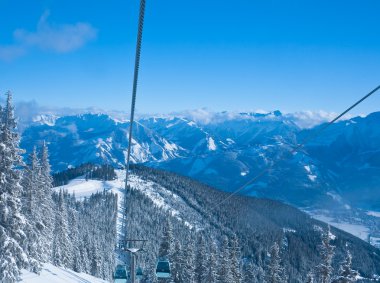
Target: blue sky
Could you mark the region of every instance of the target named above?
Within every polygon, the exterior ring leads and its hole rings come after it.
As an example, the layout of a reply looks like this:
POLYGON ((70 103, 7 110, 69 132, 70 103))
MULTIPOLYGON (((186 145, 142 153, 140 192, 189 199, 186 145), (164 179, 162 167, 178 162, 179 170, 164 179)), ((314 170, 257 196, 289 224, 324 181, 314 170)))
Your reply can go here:
MULTIPOLYGON (((263 0, 207 1, 203 0, 181 1, 176 0, 156 1, 147 0, 146 18, 137 106, 139 112, 148 113, 168 112, 206 107, 213 110, 230 110, 279 109, 285 112, 312 110, 340 111, 380 83, 380 2, 376 0, 350 1, 282 1, 263 0)), ((50 106, 82 108, 93 106, 106 109, 129 110, 139 0, 55 1, 0 0, 0 93, 10 88, 18 101, 35 100, 40 104, 50 106)), ((366 113, 380 110, 380 93, 356 109, 354 113, 366 113)))

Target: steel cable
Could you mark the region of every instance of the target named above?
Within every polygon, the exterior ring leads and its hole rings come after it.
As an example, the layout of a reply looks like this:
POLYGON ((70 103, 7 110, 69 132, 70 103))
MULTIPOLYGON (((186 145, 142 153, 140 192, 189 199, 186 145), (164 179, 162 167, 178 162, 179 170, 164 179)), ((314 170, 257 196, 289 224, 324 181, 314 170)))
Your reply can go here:
MULTIPOLYGON (((359 100, 349 107, 336 117, 329 122, 321 126, 316 132, 312 132, 302 140, 302 142, 297 145, 287 152, 288 154, 292 155, 302 148, 309 142, 314 139, 321 134, 321 133, 357 106, 376 92, 380 89, 380 85, 379 85, 359 100)), ((287 159, 287 155, 284 154, 283 156, 261 171, 256 176, 245 183, 237 189, 229 194, 229 195, 213 207, 212 210, 224 203, 237 194, 256 181, 268 172, 275 166, 285 159, 287 159)))

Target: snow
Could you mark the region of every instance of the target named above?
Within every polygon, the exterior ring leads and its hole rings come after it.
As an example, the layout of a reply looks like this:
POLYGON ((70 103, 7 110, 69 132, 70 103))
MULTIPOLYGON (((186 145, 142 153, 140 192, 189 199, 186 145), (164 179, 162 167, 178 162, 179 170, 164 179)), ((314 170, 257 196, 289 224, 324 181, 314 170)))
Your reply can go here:
POLYGON ((166 140, 164 140, 164 148, 169 151, 173 151, 178 150, 178 146, 176 144, 172 143, 170 143, 166 140))
POLYGON ((340 202, 342 201, 342 197, 339 195, 333 192, 327 192, 326 194, 331 197, 336 201, 340 202))
POLYGON ((355 224, 344 222, 338 222, 332 218, 324 215, 312 215, 312 217, 316 219, 327 223, 335 227, 353 235, 363 240, 367 241, 368 239, 369 232, 369 228, 359 224, 355 224))
MULTIPOLYGON (((180 220, 184 220, 187 216, 192 215, 192 221, 184 221, 185 225, 191 228, 196 227, 196 229, 200 229, 200 223, 202 223, 202 217, 199 213, 188 208, 185 201, 181 197, 162 187, 150 181, 143 180, 135 175, 131 174, 129 177, 129 185, 133 188, 139 190, 149 198, 150 198, 157 207, 171 213, 175 217, 180 220), (174 199, 175 203, 170 201, 174 199)), ((62 189, 66 190, 70 193, 75 193, 75 196, 79 199, 90 196, 94 193, 101 192, 104 190, 118 194, 119 204, 118 222, 118 227, 121 227, 121 220, 123 219, 122 210, 122 201, 124 197, 124 190, 125 170, 116 170, 117 178, 116 180, 108 181, 90 180, 86 181, 84 177, 79 177, 69 182, 67 185, 54 188, 56 190, 62 189)))
POLYGON ((374 211, 368 211, 367 214, 368 215, 376 217, 379 217, 380 219, 380 212, 374 211))
POLYGON ((208 140, 208 149, 211 151, 215 151, 216 149, 216 145, 214 139, 211 137, 209 137, 208 140))
POLYGON ((311 167, 309 165, 305 165, 304 168, 308 174, 308 179, 309 177, 310 181, 315 182, 315 181, 317 177, 316 175, 312 174, 311 167))
POLYGON ((226 141, 230 144, 235 144, 235 141, 230 138, 227 138, 226 141))
POLYGON ((370 242, 370 244, 376 247, 380 248, 380 237, 374 237, 370 236, 369 238, 370 242))
POLYGON ((309 165, 305 165, 304 167, 307 172, 307 173, 311 174, 311 170, 309 165))
POLYGON ((286 233, 296 233, 296 230, 289 228, 283 228, 283 232, 286 233))
POLYGON ((90 180, 86 181, 84 177, 79 177, 69 182, 69 184, 62 186, 54 188, 56 190, 63 189, 67 191, 71 194, 73 194, 74 193, 77 198, 82 199, 82 198, 91 196, 91 194, 101 191, 110 189, 112 187, 111 182, 107 181, 105 182, 94 180, 90 180))
POLYGON ((335 235, 331 233, 331 230, 329 233, 329 237, 331 240, 335 240, 336 238, 336 236, 335 235))
POLYGON ((317 177, 316 175, 308 175, 308 177, 312 182, 316 182, 315 181, 317 177))
POLYGON ((37 116, 32 119, 33 122, 38 123, 42 125, 45 124, 49 126, 54 126, 56 121, 59 117, 54 115, 50 115, 42 114, 37 116))
POLYGON ((40 275, 24 270, 22 271, 21 280, 20 282, 29 283, 77 283, 75 282, 82 283, 106 283, 107 281, 97 278, 87 274, 81 273, 77 273, 71 270, 68 270, 63 268, 57 267, 51 264, 44 264, 43 268, 40 275))
POLYGON ((163 210, 167 211, 174 217, 181 221, 185 221, 183 223, 191 229, 195 227, 197 231, 200 230, 203 217, 195 210, 191 209, 181 197, 168 190, 165 188, 150 181, 146 181, 135 175, 131 174, 129 180, 129 184, 131 187, 140 191, 145 195, 159 208, 163 210), (187 221, 185 217, 188 217, 191 216, 191 221, 187 221))

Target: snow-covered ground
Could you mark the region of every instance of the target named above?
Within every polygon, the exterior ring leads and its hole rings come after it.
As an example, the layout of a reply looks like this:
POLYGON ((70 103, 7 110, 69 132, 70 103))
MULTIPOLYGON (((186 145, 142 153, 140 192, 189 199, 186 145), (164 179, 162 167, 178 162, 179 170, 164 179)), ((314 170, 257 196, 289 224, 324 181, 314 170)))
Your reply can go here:
POLYGON ((371 216, 378 217, 380 218, 380 212, 376 211, 368 211, 367 214, 371 216))
POLYGON ((91 194, 105 190, 107 191, 111 190, 116 193, 120 191, 119 189, 124 187, 123 181, 125 176, 121 175, 124 171, 117 171, 118 175, 118 179, 111 181, 106 181, 90 180, 86 181, 84 177, 79 177, 75 179, 70 181, 67 185, 56 187, 55 190, 63 189, 67 191, 71 194, 74 193, 77 199, 82 199, 82 198, 91 196, 91 194))
MULTIPOLYGON (((198 213, 189 208, 182 198, 165 189, 165 188, 152 182, 143 180, 135 175, 131 174, 129 178, 129 185, 145 194, 159 208, 169 212, 180 220, 184 220, 186 215, 192 215, 194 220, 190 223, 186 221, 184 222, 190 227, 196 227, 198 230, 203 217, 198 213), (174 199, 176 202, 169 201, 174 199)), ((109 181, 88 180, 86 181, 84 177, 79 177, 71 181, 66 185, 54 188, 56 190, 64 189, 70 193, 74 193, 77 199, 83 199, 84 197, 88 197, 97 192, 108 191, 118 194, 119 203, 118 228, 120 234, 121 222, 123 218, 122 211, 122 204, 124 196, 123 189, 124 191, 125 171, 123 170, 116 170, 117 180, 109 181)))
MULTIPOLYGON (((139 190, 153 201, 154 204, 159 208, 169 212, 175 217, 185 221, 186 225, 197 229, 201 229, 202 216, 196 211, 190 208, 181 197, 164 188, 152 182, 143 180, 135 175, 130 175, 129 185, 135 189, 139 190), (185 218, 190 215, 192 215, 191 221, 185 218)), ((57 191, 64 189, 70 193, 74 193, 77 199, 81 199, 88 197, 97 192, 108 191, 118 194, 119 203, 117 228, 120 236, 123 216, 123 207, 125 172, 124 170, 116 170, 117 179, 112 181, 87 180, 82 176, 70 181, 67 185, 54 188, 57 191)), ((73 271, 63 269, 47 264, 44 268, 40 276, 36 274, 25 271, 22 277, 22 282, 60 283, 63 282, 71 283, 80 282, 85 283, 89 282, 93 283, 102 282, 107 282, 95 278, 85 274, 78 274, 73 271)))
POLYGON ((327 223, 333 226, 351 234, 365 241, 369 240, 368 239, 369 231, 370 233, 369 228, 363 225, 344 222, 337 222, 334 218, 319 214, 312 214, 311 216, 316 219, 327 223))
POLYGON ((40 275, 24 270, 21 277, 21 282, 28 283, 106 283, 107 281, 97 278, 87 274, 81 273, 77 273, 73 271, 62 268, 57 267, 51 264, 45 264, 42 270, 40 275))
MULTIPOLYGON (((62 189, 66 190, 70 193, 75 193, 77 199, 82 199, 91 196, 91 194, 105 190, 118 194, 119 199, 118 220, 118 228, 120 228, 122 216, 122 211, 121 207, 124 194, 123 193, 125 175, 125 171, 117 171, 117 179, 112 181, 104 181, 90 180, 86 181, 84 177, 80 177, 70 181, 68 185, 53 188, 58 191, 62 189)), ((78 283, 76 282, 85 283, 99 283, 108 282, 83 273, 77 273, 73 271, 57 267, 50 264, 45 264, 40 275, 27 271, 23 271, 21 282, 30 283, 78 283)))
POLYGON ((168 190, 164 187, 154 183, 150 181, 146 181, 135 175, 130 175, 129 184, 131 187, 140 191, 146 196, 151 199, 155 206, 161 209, 170 213, 174 217, 181 221, 184 221, 185 225, 191 228, 195 228, 196 230, 203 229, 202 223, 203 218, 197 210, 191 207, 178 195, 168 190))

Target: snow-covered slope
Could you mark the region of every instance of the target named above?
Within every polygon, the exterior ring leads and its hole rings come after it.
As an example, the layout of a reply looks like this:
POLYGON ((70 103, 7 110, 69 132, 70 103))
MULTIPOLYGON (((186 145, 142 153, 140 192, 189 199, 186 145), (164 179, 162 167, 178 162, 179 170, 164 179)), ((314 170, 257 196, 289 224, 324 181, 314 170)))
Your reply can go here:
POLYGON ((57 267, 51 264, 44 264, 40 275, 24 270, 23 271, 21 277, 21 282, 26 283, 105 283, 108 282, 87 274, 74 272, 75 271, 65 269, 63 268, 57 267))
MULTIPOLYGON (((181 197, 174 193, 169 191, 165 188, 153 182, 144 180, 137 175, 131 174, 129 177, 129 185, 133 188, 140 191, 156 205, 157 209, 160 209, 170 212, 170 214, 180 220, 185 222, 187 226, 195 229, 200 228, 202 220, 202 216, 195 210, 187 205, 181 197), (191 214, 191 221, 186 218, 191 214)), ((66 185, 53 188, 58 192, 61 188, 71 194, 75 194, 77 199, 82 199, 89 196, 94 193, 105 191, 112 192, 118 194, 119 203, 119 207, 118 227, 121 227, 122 215, 122 204, 124 197, 124 190, 125 170, 116 170, 117 179, 110 181, 87 180, 83 177, 79 177, 72 180, 66 185)))
MULTIPOLYGON (((176 175, 151 169, 135 170, 130 176, 130 186, 144 196, 144 201, 140 197, 134 201, 136 207, 143 206, 150 204, 155 208, 150 209, 150 213, 157 214, 170 215, 189 228, 206 231, 210 233, 218 227, 224 231, 233 231, 244 237, 243 242, 258 238, 259 240, 250 246, 254 245, 255 249, 261 249, 262 242, 270 235, 285 234, 288 239, 289 243, 298 243, 294 246, 289 248, 289 252, 294 253, 295 258, 306 252, 300 250, 298 255, 297 249, 315 245, 319 240, 318 236, 313 234, 315 224, 319 226, 325 225, 311 219, 297 210, 286 205, 276 202, 251 198, 233 198, 228 206, 220 210, 212 206, 225 194, 198 183, 176 175), (225 209, 230 209, 225 216, 225 209), (299 243, 305 241, 304 245, 299 243), (245 229, 253 229, 248 231, 245 229)), ((56 189, 63 188, 81 198, 103 190, 111 191, 119 194, 119 200, 123 200, 123 193, 125 173, 123 170, 117 170, 117 179, 113 181, 99 181, 91 180, 87 181, 83 178, 74 179, 67 185, 56 189)), ((341 231, 334 229, 334 233, 339 241, 334 243, 342 248, 347 240, 354 249, 368 260, 372 260, 374 250, 367 244, 341 231)), ((150 218, 148 222, 152 229, 158 233, 162 227, 157 227, 160 223, 150 218)), ((139 227, 139 220, 134 218, 133 222, 139 227)), ((119 227, 123 216, 119 214, 119 227)), ((353 228, 343 225, 339 228, 353 228)), ((121 205, 119 211, 122 211, 121 205)))

